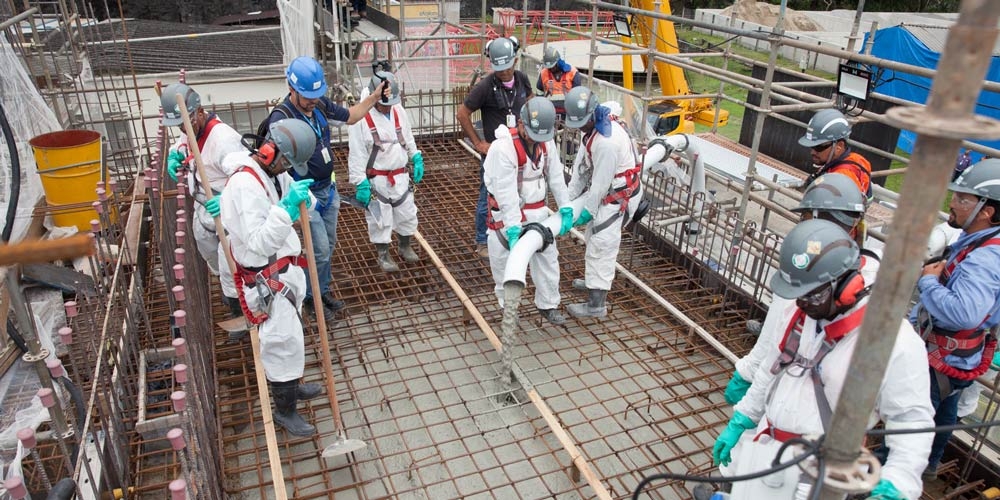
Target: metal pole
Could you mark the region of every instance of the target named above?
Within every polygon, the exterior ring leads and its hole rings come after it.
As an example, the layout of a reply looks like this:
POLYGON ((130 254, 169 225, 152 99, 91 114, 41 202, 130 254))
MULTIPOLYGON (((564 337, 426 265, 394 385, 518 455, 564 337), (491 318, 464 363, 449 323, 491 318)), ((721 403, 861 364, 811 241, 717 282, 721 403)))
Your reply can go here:
MULTIPOLYGON (((894 220, 893 233, 886 246, 882 263, 861 329, 858 346, 851 361, 824 446, 827 472, 831 474, 854 470, 857 456, 881 385, 872 381, 881 381, 897 335, 884 333, 897 331, 902 312, 907 308, 930 229, 936 220, 938 203, 944 196, 961 140, 965 138, 1000 138, 1000 122, 973 116, 974 108, 997 35, 997 21, 1000 16, 1000 3, 992 0, 963 0, 958 21, 950 30, 926 107, 922 109, 898 107, 889 111, 886 116, 898 126, 918 133, 907 177, 921 182, 904 182, 897 212, 908 216, 894 220)), ((844 494, 824 484, 822 499, 842 499, 844 494)))
MULTIPOLYGON (((711 133, 715 135, 718 131, 719 116, 721 111, 721 96, 724 94, 725 82, 720 80, 718 93, 714 100, 714 113, 711 133)), ((726 45, 723 55, 723 64, 721 70, 724 72, 728 71, 729 56, 732 48, 733 41, 729 40, 726 45)), ((738 0, 734 0, 733 4, 731 8, 729 23, 729 27, 733 28, 735 25, 737 13, 738 0)))
MULTIPOLYGON (((851 31, 849 35, 848 42, 846 49, 849 52, 853 52, 862 16, 864 10, 865 0, 859 0, 851 31)), ((870 37, 874 35, 874 30, 870 37)))

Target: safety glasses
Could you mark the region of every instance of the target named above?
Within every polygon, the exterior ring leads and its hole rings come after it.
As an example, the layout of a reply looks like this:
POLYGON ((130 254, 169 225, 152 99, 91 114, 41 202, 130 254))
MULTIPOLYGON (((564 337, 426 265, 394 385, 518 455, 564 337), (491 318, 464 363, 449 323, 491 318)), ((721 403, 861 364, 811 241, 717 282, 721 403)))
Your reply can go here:
POLYGON ((831 284, 826 284, 796 299, 797 303, 801 306, 808 306, 817 307, 825 304, 832 298, 833 289, 831 284))
POLYGON ((820 153, 824 152, 834 145, 833 141, 828 143, 822 144, 815 146, 814 145, 811 149, 815 152, 820 153))

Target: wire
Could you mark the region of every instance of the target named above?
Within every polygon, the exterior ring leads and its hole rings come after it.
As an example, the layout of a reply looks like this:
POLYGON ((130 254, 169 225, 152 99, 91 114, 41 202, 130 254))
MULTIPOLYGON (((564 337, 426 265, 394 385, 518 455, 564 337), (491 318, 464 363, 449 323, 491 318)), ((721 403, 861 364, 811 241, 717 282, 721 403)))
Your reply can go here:
POLYGON ((996 426, 1000 425, 1000 419, 986 422, 967 424, 958 424, 942 426, 937 426, 928 428, 908 429, 895 429, 891 430, 885 429, 873 429, 866 432, 866 435, 873 436, 899 435, 910 434, 916 434, 946 432, 952 432, 956 430, 969 430, 996 426))

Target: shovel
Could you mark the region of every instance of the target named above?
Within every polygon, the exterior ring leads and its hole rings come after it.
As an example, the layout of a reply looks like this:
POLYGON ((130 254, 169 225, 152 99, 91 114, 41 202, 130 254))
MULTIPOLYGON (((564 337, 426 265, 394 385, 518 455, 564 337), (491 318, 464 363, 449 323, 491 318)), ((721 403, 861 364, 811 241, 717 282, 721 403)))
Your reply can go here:
POLYGON ((381 225, 382 221, 381 209, 379 203, 369 203, 366 205, 355 198, 351 197, 347 198, 342 198, 340 203, 361 209, 372 215, 376 224, 381 225))
POLYGON ((319 334, 328 395, 338 434, 336 441, 325 448, 322 453, 323 458, 329 458, 347 454, 363 449, 368 445, 360 440, 347 438, 342 420, 336 393, 330 348, 327 334, 324 309, 322 302, 315 256, 313 249, 309 220, 306 203, 302 201, 299 206, 302 229, 307 258, 309 277, 314 303, 318 303, 318 307, 314 307, 319 334))

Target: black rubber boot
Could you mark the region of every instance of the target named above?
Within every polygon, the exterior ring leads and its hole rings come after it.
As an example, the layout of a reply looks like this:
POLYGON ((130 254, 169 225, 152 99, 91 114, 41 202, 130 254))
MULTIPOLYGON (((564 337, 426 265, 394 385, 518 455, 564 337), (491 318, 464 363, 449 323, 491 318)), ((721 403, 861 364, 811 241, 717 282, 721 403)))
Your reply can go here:
POLYGON ((322 302, 327 309, 328 310, 335 314, 341 310, 344 309, 345 305, 344 301, 336 299, 332 291, 328 291, 322 295, 322 302))
POLYGON ((539 312, 542 316, 544 318, 554 325, 561 325, 565 324, 567 320, 565 316, 558 311, 557 307, 552 309, 539 309, 539 312))
POLYGON ((317 383, 302 383, 297 386, 297 398, 300 400, 309 400, 320 396, 323 392, 323 387, 317 383))
POLYGON ((393 273, 401 270, 393 260, 389 254, 389 244, 375 244, 378 255, 378 262, 382 270, 388 273, 393 273))
POLYGON ((232 298, 223 296, 224 303, 228 308, 230 312, 231 318, 240 317, 244 315, 238 298, 232 298))
POLYGON ((271 382, 271 386, 275 409, 273 416, 274 423, 282 427, 289 433, 295 436, 304 437, 311 436, 316 433, 316 428, 307 422, 303 418, 297 411, 296 405, 297 401, 298 384, 297 380, 282 382, 271 382))
POLYGON ((607 315, 606 301, 607 290, 588 289, 588 302, 580 304, 570 304, 567 308, 568 313, 576 318, 589 317, 601 318, 607 315))
POLYGON ((420 259, 411 246, 411 236, 407 236, 399 235, 399 252, 403 259, 408 263, 417 263, 420 259))

